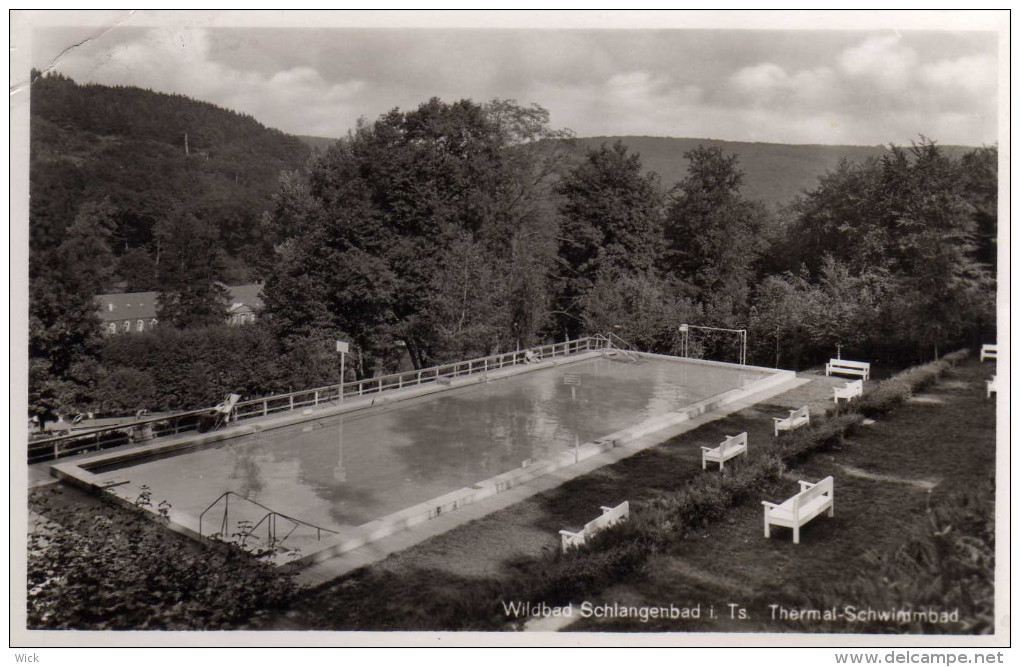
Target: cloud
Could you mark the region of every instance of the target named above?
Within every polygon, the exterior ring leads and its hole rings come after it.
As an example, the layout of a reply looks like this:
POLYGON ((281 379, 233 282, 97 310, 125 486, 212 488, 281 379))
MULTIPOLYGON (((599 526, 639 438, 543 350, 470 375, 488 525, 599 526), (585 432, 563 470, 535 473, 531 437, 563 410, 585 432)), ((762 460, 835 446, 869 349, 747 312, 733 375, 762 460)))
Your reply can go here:
POLYGON ((803 69, 789 73, 782 67, 773 63, 766 62, 739 69, 731 78, 730 83, 734 92, 752 106, 777 105, 783 106, 804 105, 823 108, 838 98, 839 89, 835 74, 830 68, 822 66, 811 69, 803 69))
MULTIPOLYGON (((906 143, 922 132, 944 143, 981 144, 997 139, 997 64, 994 39, 962 33, 882 34, 744 31, 342 30, 255 30, 188 27, 177 25, 109 35, 65 54, 55 68, 79 81, 138 86, 187 95, 249 114, 265 124, 295 134, 341 137, 361 115, 372 119, 394 107, 413 108, 435 95, 444 100, 510 98, 547 107, 554 127, 569 127, 582 136, 638 134, 802 143, 906 143)), ((51 37, 50 54, 61 50, 57 37, 51 37)))
POLYGON ((921 66, 919 71, 922 81, 931 88, 977 95, 987 95, 994 92, 998 82, 997 63, 993 57, 987 55, 963 56, 954 60, 942 60, 921 66))
POLYGON ((574 129, 591 127, 597 117, 599 130, 595 132, 579 130, 582 135, 676 135, 683 129, 683 119, 693 113, 703 100, 703 90, 698 86, 677 83, 670 76, 643 71, 629 71, 615 74, 594 85, 580 84, 568 85, 546 82, 536 83, 529 87, 527 99, 540 99, 542 104, 551 110, 551 123, 574 129))
POLYGON ((887 91, 895 91, 909 85, 917 59, 917 54, 910 48, 903 45, 898 35, 870 37, 859 45, 844 51, 839 57, 838 61, 842 71, 852 78, 859 78, 880 86, 887 91))

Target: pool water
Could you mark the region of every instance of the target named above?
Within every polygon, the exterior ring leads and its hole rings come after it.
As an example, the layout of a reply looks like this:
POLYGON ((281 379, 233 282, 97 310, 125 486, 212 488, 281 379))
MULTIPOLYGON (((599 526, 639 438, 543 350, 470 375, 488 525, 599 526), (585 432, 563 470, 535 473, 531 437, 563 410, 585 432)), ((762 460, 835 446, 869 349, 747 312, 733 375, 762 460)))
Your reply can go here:
MULTIPOLYGON (((232 439, 170 457, 134 463, 118 472, 134 486, 148 485, 154 502, 169 500, 174 512, 196 517, 227 489, 302 521, 338 530, 353 527, 522 466, 523 461, 542 459, 625 428, 763 378, 767 372, 752 368, 709 365, 645 356, 636 362, 602 358, 575 362, 370 409, 232 439), (577 379, 580 385, 566 384, 567 375, 577 379)), ((231 514, 240 509, 244 502, 232 502, 231 514)), ((260 514, 252 507, 252 520, 260 514)))

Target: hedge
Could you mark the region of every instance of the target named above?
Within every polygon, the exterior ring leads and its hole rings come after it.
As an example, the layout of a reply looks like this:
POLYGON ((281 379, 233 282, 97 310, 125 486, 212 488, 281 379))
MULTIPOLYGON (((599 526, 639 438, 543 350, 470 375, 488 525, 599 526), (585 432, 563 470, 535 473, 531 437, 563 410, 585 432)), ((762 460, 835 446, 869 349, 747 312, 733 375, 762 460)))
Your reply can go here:
POLYGON ((916 393, 930 386, 947 372, 953 366, 969 354, 968 350, 964 349, 945 355, 942 359, 922 365, 909 368, 880 383, 864 395, 859 402, 856 409, 868 417, 877 417, 886 414, 916 393))

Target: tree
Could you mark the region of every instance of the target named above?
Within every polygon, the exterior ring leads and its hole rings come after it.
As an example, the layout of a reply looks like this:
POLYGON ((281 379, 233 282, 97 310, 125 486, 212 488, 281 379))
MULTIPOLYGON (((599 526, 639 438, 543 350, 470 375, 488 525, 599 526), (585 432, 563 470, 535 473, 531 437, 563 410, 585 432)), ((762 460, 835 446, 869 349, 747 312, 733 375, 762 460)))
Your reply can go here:
POLYGON ((807 312, 809 284, 804 277, 788 273, 784 275, 768 275, 757 287, 754 292, 748 327, 749 356, 760 364, 771 363, 776 368, 796 368, 803 345, 803 322, 807 312))
POLYGON ((960 174, 962 181, 963 195, 971 209, 974 222, 976 243, 975 260, 991 268, 990 271, 994 276, 997 264, 998 166, 998 146, 985 146, 971 151, 963 155, 960 161, 960 174))
POLYGON ((691 300, 678 294, 667 281, 657 277, 651 272, 624 273, 618 269, 606 268, 600 272, 591 288, 578 300, 579 312, 586 331, 594 333, 613 333, 637 349, 670 354, 678 354, 676 334, 678 325, 695 319, 698 309, 691 300))
POLYGON ((92 294, 68 291, 57 276, 42 276, 29 281, 29 411, 43 423, 53 419, 59 414, 75 407, 66 403, 66 397, 73 393, 67 385, 76 381, 72 370, 79 361, 95 357, 101 341, 98 316, 92 294))
POLYGON ((975 257, 975 222, 965 198, 959 164, 947 156, 935 142, 923 137, 908 151, 894 146, 890 156, 884 159, 886 206, 896 214, 892 221, 895 241, 891 249, 894 266, 905 288, 901 293, 909 295, 909 305, 903 312, 904 326, 912 330, 920 346, 928 348, 935 358, 949 341, 959 340, 987 308, 992 294, 991 277, 975 257))
POLYGON ((362 120, 349 135, 309 161, 306 186, 292 177, 282 183, 271 218, 279 239, 276 265, 266 287, 267 311, 292 340, 343 335, 356 341, 359 373, 369 373, 377 360, 391 358, 395 344, 403 343, 418 368, 449 359, 451 355, 474 354, 535 337, 547 312, 548 274, 554 244, 548 209, 542 202, 565 151, 556 143, 563 135, 547 130, 548 113, 538 107, 522 108, 507 100, 480 105, 467 100, 446 104, 434 98, 411 111, 392 110, 372 123, 362 120))
POLYGON ((986 223, 990 197, 990 154, 974 154, 965 160, 954 161, 933 141, 923 137, 907 150, 893 145, 883 158, 856 164, 844 163, 834 172, 826 175, 796 208, 799 218, 791 228, 791 238, 803 239, 798 251, 818 255, 808 263, 810 279, 819 298, 813 333, 817 345, 846 344, 864 346, 875 352, 882 347, 892 358, 918 360, 935 356, 949 344, 962 342, 985 322, 994 320, 994 284, 986 263, 982 263, 975 232, 980 220, 986 223))
POLYGON ((710 320, 723 324, 736 324, 746 310, 753 273, 753 266, 763 245, 759 232, 764 225, 765 211, 761 206, 743 199, 739 193, 743 175, 737 168, 737 156, 724 156, 722 149, 700 147, 685 153, 685 158, 689 161, 688 174, 673 190, 666 216, 665 233, 667 248, 663 264, 665 271, 675 279, 696 289, 700 301, 704 303, 710 320))
POLYGON ((102 292, 107 286, 115 268, 113 255, 109 245, 115 223, 116 210, 107 199, 101 202, 87 202, 83 204, 57 250, 61 263, 63 285, 70 291, 91 297, 102 292))
POLYGON ((221 323, 226 317, 227 290, 218 283, 225 269, 223 254, 216 229, 203 223, 188 211, 179 208, 171 211, 157 226, 157 235, 163 248, 157 261, 159 282, 158 310, 160 323, 181 328, 221 323))
POLYGON ((123 291, 127 292, 150 291, 155 290, 158 286, 157 267, 150 253, 144 248, 136 247, 129 250, 121 256, 117 266, 117 275, 123 282, 123 291))
POLYGON ((868 267, 886 266, 888 262, 888 249, 891 242, 888 219, 889 213, 883 201, 883 172, 881 162, 875 158, 857 163, 841 160, 836 169, 820 177, 818 187, 809 192, 792 206, 796 221, 790 227, 785 240, 790 270, 805 265, 814 277, 820 271, 823 257, 829 255, 858 273, 868 267))
POLYGON ((560 287, 557 302, 561 325, 572 336, 582 333, 579 305, 593 289, 600 274, 617 272, 624 274, 650 273, 654 269, 661 250, 662 198, 655 173, 643 174, 639 154, 628 155, 627 147, 617 141, 612 147, 602 145, 599 150, 588 150, 585 157, 555 189, 560 198, 559 275, 560 287))

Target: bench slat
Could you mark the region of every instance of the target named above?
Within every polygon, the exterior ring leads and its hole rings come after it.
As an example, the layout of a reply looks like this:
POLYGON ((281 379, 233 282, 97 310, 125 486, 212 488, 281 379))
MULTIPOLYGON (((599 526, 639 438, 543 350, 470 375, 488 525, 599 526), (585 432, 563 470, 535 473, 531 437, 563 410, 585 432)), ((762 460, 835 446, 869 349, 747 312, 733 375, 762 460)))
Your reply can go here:
POLYGON ((702 459, 703 469, 707 469, 707 463, 710 461, 720 463, 720 470, 724 469, 725 462, 747 452, 747 432, 734 436, 726 436, 726 439, 716 448, 701 447, 702 451, 702 459))
POLYGON ((833 374, 856 375, 862 376, 866 380, 870 378, 870 363, 851 360, 837 359, 830 359, 826 366, 826 375, 829 376, 833 374))
POLYGON ((778 505, 763 500, 764 510, 764 522, 765 538, 770 536, 769 529, 770 525, 776 525, 793 528, 793 543, 799 543, 799 528, 827 510, 829 517, 833 516, 834 510, 833 502, 834 490, 834 479, 830 476, 814 484, 801 481, 802 491, 778 505))
POLYGON ((562 551, 585 544, 586 540, 602 530, 629 519, 629 501, 625 501, 616 507, 601 507, 603 514, 587 523, 581 531, 575 532, 564 530, 559 531, 561 538, 561 547, 562 551))

